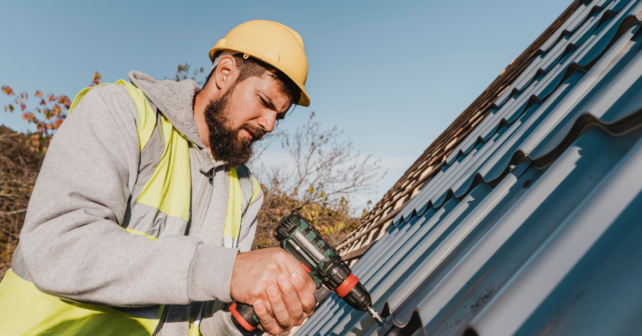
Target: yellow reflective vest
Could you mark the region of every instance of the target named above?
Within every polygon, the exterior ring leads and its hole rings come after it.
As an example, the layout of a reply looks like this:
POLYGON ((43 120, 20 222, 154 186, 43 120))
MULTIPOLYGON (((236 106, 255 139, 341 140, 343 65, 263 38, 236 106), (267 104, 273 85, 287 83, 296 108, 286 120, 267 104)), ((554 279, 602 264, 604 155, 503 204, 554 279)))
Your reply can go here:
MULTIPOLYGON (((113 84, 124 86, 135 104, 138 115, 137 131, 140 145, 141 160, 138 179, 131 197, 122 227, 131 234, 143 235, 153 240, 168 234, 185 234, 190 217, 191 178, 190 173, 189 141, 177 131, 170 121, 152 108, 143 92, 132 84, 120 80, 113 84)), ((10 268, 0 284, 0 335, 153 335, 163 315, 164 305, 136 308, 123 308, 78 302, 40 292, 33 283, 18 276, 10 268)), ((260 188, 256 179, 239 179, 239 168, 229 167, 229 194, 223 235, 226 247, 236 247, 239 237, 243 210, 260 194, 260 188)), ((70 114, 82 98, 91 88, 86 88, 79 93, 70 108, 70 114)), ((191 327, 190 335, 199 335, 198 327, 191 327)))

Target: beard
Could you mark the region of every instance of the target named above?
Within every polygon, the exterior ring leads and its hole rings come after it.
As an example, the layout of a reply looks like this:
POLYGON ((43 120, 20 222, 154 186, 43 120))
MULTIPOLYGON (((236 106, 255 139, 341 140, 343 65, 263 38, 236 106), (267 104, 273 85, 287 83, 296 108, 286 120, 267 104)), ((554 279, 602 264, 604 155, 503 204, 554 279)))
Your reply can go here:
POLYGON ((252 146, 254 142, 259 141, 267 132, 261 128, 252 126, 247 122, 238 127, 233 127, 230 96, 234 89, 232 86, 224 95, 217 99, 210 101, 205 110, 205 118, 209 131, 209 137, 210 147, 212 154, 216 160, 225 162, 232 166, 237 167, 245 165, 252 156, 253 152, 252 146), (246 129, 252 136, 252 140, 244 137, 241 140, 237 139, 240 129, 246 129))

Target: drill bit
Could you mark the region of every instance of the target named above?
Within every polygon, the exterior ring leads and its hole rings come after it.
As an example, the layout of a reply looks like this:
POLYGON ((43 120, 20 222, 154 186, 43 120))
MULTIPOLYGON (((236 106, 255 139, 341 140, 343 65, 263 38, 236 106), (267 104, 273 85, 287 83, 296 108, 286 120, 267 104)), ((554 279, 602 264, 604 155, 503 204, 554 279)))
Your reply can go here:
POLYGON ((380 314, 375 311, 372 306, 368 306, 367 311, 378 324, 380 326, 384 325, 384 321, 380 314))

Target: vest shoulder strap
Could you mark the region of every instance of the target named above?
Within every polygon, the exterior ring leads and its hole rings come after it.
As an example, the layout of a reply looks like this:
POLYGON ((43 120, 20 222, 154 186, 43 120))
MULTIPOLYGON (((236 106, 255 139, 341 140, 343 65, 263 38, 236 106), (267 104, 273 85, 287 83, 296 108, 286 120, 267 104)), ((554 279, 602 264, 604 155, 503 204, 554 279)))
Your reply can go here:
POLYGON ((137 112, 137 128, 139 139, 139 149, 141 152, 149 140, 156 126, 156 114, 155 109, 151 107, 148 100, 141 89, 138 88, 132 84, 121 79, 112 84, 102 84, 92 87, 85 88, 77 94, 69 109, 68 114, 71 114, 83 97, 91 90, 96 87, 107 85, 121 85, 126 89, 136 108, 137 112))

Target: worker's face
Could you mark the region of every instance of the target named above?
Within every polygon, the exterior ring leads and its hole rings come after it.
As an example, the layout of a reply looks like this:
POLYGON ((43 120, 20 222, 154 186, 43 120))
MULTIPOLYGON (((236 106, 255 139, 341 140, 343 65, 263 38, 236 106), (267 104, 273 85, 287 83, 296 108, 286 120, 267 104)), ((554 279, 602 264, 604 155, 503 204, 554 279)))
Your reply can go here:
POLYGON ((290 106, 290 99, 282 90, 279 82, 267 73, 259 77, 250 77, 231 86, 229 90, 218 99, 210 101, 205 111, 205 117, 209 130, 209 140, 212 153, 217 160, 225 161, 233 166, 245 165, 251 157, 253 143, 259 140, 266 134, 273 130, 277 119, 282 119, 290 106))

